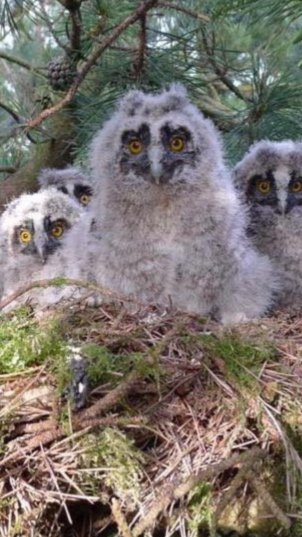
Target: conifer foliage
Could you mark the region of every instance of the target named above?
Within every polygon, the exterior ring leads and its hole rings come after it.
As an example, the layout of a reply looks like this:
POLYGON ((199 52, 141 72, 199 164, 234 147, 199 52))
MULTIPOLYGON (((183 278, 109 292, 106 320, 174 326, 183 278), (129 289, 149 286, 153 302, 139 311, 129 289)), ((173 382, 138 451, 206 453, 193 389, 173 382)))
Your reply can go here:
POLYGON ((44 147, 61 137, 66 116, 72 126, 70 138, 64 133, 63 145, 57 153, 56 166, 75 161, 85 164, 87 146, 94 132, 110 113, 116 99, 128 89, 134 87, 154 90, 177 80, 185 84, 192 98, 203 112, 213 120, 223 132, 230 161, 235 163, 253 141, 266 137, 276 140, 287 138, 301 138, 302 83, 301 62, 302 38, 301 9, 299 0, 214 0, 201 2, 197 0, 175 0, 168 2, 157 0, 122 0, 115 2, 107 0, 2 0, 0 7, 0 178, 12 180, 25 168, 35 179, 37 166, 28 169, 28 163, 38 158, 39 166, 52 163, 44 147))

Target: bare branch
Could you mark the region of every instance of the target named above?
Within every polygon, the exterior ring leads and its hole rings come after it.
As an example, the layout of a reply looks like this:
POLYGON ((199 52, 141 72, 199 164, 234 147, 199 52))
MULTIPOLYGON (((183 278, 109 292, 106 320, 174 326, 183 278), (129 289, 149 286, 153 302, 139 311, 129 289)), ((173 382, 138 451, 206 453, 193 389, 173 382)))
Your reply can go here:
POLYGON ((157 0, 146 0, 139 5, 138 8, 115 28, 111 35, 106 38, 100 45, 96 46, 86 61, 79 70, 76 79, 62 100, 52 107, 41 112, 36 118, 32 119, 27 122, 27 128, 31 128, 35 127, 70 103, 75 95, 79 86, 86 77, 91 68, 96 62, 103 52, 112 45, 125 30, 139 19, 149 10, 153 8, 157 4, 157 0))

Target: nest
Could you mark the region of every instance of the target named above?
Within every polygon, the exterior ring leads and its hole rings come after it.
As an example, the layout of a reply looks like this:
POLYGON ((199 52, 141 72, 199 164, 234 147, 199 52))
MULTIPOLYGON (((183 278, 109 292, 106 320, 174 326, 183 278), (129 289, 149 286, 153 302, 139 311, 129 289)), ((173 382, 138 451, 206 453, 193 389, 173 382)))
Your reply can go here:
POLYGON ((33 360, 20 371, 1 374, 0 399, 2 459, 0 463, 0 536, 92 537, 113 532, 124 537, 148 535, 212 536, 231 535, 301 535, 299 500, 301 493, 302 450, 299 440, 302 426, 301 413, 302 404, 301 319, 283 314, 231 329, 225 329, 211 321, 176 312, 162 312, 153 308, 140 308, 130 313, 122 303, 109 303, 97 309, 70 306, 56 311, 57 324, 49 326, 49 318, 36 321, 29 316, 17 322, 34 324, 36 332, 28 335, 38 347, 38 332, 54 331, 61 341, 80 345, 88 365, 91 388, 86 407, 76 413, 70 401, 64 402, 58 387, 62 374, 59 366, 67 360, 59 344, 41 360, 33 360))

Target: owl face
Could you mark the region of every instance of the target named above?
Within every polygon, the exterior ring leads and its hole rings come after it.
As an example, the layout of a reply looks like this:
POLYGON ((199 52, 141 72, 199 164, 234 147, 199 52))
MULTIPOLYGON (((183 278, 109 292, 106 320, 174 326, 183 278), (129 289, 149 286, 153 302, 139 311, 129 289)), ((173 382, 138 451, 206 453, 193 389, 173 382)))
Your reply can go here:
POLYGON ((212 122, 206 120, 196 107, 188 100, 185 89, 175 83, 169 90, 156 94, 131 91, 120 101, 117 111, 98 133, 92 145, 91 163, 94 176, 94 186, 96 191, 102 182, 122 182, 130 188, 142 185, 161 185, 167 190, 170 186, 188 183, 199 183, 212 173, 222 162, 221 140, 212 122))
POLYGON ((146 123, 142 123, 139 127, 125 130, 121 135, 121 146, 118 158, 120 170, 123 174, 134 175, 144 180, 157 184, 163 184, 175 181, 180 178, 180 175, 185 166, 194 167, 196 159, 196 150, 194 144, 193 137, 188 126, 180 126, 171 120, 167 120, 151 126, 146 123))
POLYGON ((286 217, 299 210, 302 205, 302 144, 289 141, 281 142, 275 142, 263 141, 254 145, 250 151, 236 167, 234 171, 235 181, 238 187, 244 191, 247 201, 250 207, 258 212, 263 211, 274 213, 286 217))
POLYGON ((87 207, 90 203, 93 195, 91 186, 87 184, 80 183, 70 184, 72 183, 62 184, 61 186, 57 186, 58 190, 65 194, 66 194, 73 198, 80 204, 84 207, 87 207))
POLYGON ((63 235, 70 227, 68 223, 65 219, 60 219, 52 220, 50 216, 47 216, 41 219, 39 218, 31 218, 24 220, 21 224, 14 227, 12 241, 12 249, 16 252, 26 255, 34 256, 40 259, 42 263, 45 263, 49 255, 50 255, 60 246, 63 235))
POLYGON ((46 190, 32 194, 24 194, 9 204, 7 208, 1 217, 1 226, 2 232, 7 239, 9 252, 14 256, 19 254, 27 256, 31 256, 40 263, 44 264, 47 260, 61 245, 68 231, 72 226, 80 217, 82 213, 78 205, 65 195, 59 192, 54 187, 46 190))
POLYGON ((52 186, 61 192, 68 195, 80 204, 81 206, 86 207, 89 205, 92 198, 93 192, 92 186, 80 169, 73 166, 63 169, 47 168, 41 171, 38 177, 38 181, 42 189, 52 186))

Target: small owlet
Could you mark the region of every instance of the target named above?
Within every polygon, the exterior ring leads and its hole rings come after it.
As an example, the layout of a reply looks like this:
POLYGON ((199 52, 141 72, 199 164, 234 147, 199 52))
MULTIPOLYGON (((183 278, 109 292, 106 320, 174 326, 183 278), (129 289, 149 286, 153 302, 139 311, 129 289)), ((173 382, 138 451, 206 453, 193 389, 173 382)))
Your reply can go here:
POLYGON ((1 241, 0 250, 0 256, 2 271, 2 297, 8 295, 20 286, 35 280, 54 277, 58 275, 60 270, 57 253, 63 249, 64 240, 75 223, 81 218, 83 211, 78 203, 54 188, 50 188, 31 194, 24 194, 9 203, 0 218, 1 241))
POLYGON ((234 169, 234 180, 237 187, 242 192, 250 210, 250 232, 259 251, 269 256, 278 271, 281 286, 277 301, 277 305, 281 307, 292 307, 298 310, 302 305, 302 159, 302 143, 294 142, 289 140, 278 142, 263 140, 253 145, 247 153, 234 169))
POLYGON ((88 206, 90 204, 93 193, 92 185, 87 176, 77 167, 73 166, 70 166, 64 169, 48 168, 42 169, 38 177, 38 182, 41 188, 44 189, 52 186, 65 194, 67 194, 73 198, 84 207, 88 206))
POLYGON ((184 88, 176 84, 166 91, 156 94, 131 91, 121 100, 115 113, 97 134, 92 144, 91 165, 95 193, 90 207, 96 224, 89 238, 89 261, 85 260, 96 281, 118 293, 132 295, 142 301, 167 304, 170 299, 177 308, 203 315, 211 314, 225 323, 252 319, 264 313, 271 304, 275 278, 268 258, 256 252, 246 235, 246 215, 225 165, 220 136, 212 122, 204 117, 188 99, 184 88))

